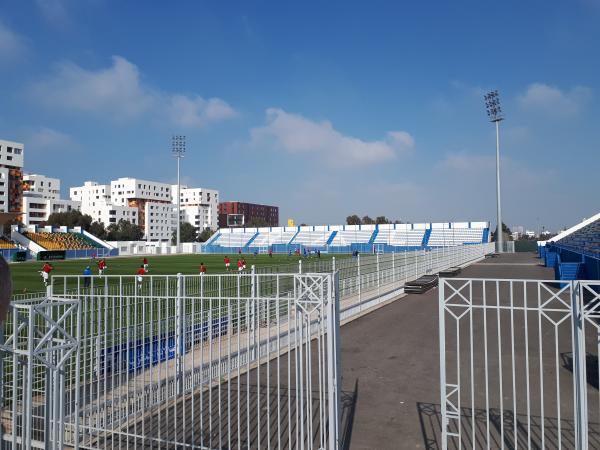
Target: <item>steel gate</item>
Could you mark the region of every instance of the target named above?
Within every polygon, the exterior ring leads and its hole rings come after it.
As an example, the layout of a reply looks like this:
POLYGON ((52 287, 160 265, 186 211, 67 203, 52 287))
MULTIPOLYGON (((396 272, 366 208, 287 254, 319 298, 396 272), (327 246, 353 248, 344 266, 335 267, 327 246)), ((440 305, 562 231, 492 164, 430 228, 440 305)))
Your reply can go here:
POLYGON ((227 275, 169 276, 146 276, 140 283, 135 277, 93 277, 87 287, 83 277, 53 277, 52 295, 42 303, 13 304, 7 326, 1 367, 3 441, 14 448, 167 449, 263 448, 332 449, 339 448, 339 315, 336 274, 227 275))
POLYGON ((573 281, 474 279, 454 279, 440 279, 439 302, 441 421, 442 448, 536 448, 573 448, 577 449, 600 448, 600 407, 598 358, 600 354, 600 282, 573 281))

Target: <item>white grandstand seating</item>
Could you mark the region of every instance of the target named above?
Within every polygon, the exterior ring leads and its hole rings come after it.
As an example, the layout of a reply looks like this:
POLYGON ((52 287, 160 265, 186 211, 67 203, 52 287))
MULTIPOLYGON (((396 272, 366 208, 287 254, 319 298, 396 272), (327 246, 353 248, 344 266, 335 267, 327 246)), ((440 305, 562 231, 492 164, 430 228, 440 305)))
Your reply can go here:
POLYGON ((428 243, 429 246, 446 246, 461 245, 465 243, 481 243, 483 236, 483 229, 471 228, 456 228, 448 229, 450 228, 439 229, 433 228, 428 243))
POLYGON ((425 234, 425 230, 391 230, 381 229, 375 239, 375 244, 385 244, 401 246, 419 246, 423 241, 423 237, 425 234))
POLYGON ((333 240, 331 245, 336 246, 343 246, 350 245, 353 243, 368 243, 373 233, 374 229, 368 230, 339 230, 333 240))
POLYGON ((215 245, 219 245, 224 247, 228 247, 237 248, 245 246, 248 242, 256 233, 256 231, 247 231, 249 232, 223 233, 211 244, 215 245))
POLYGON ((328 240, 332 233, 332 231, 300 231, 293 240, 292 244, 298 244, 306 246, 325 246, 328 240))
POLYGON ((276 228, 275 230, 271 231, 265 230, 267 231, 260 230, 259 229, 260 233, 256 239, 252 242, 251 246, 262 247, 277 244, 288 244, 297 232, 297 228, 290 231, 286 230, 285 231, 280 228, 276 228))
POLYGON ((380 245, 388 245, 394 247, 421 247, 426 233, 430 233, 426 244, 432 247, 461 245, 467 243, 477 243, 482 242, 485 229, 489 229, 489 224, 485 222, 447 222, 445 223, 387 224, 377 226, 373 225, 349 225, 321 226, 245 228, 221 229, 219 237, 209 244, 213 245, 235 249, 248 245, 252 248, 264 248, 274 245, 302 245, 308 247, 345 247, 355 244, 368 244, 373 236, 374 230, 378 230, 373 243, 380 245), (332 241, 328 244, 334 232, 335 234, 332 241))

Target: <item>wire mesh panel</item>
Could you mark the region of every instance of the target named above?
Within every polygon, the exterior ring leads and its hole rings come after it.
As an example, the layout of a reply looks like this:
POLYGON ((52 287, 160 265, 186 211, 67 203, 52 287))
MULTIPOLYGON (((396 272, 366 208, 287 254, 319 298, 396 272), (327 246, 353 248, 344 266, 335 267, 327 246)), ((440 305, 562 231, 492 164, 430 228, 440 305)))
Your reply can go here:
POLYGON ((238 274, 224 275, 117 277, 94 277, 89 283, 81 277, 54 278, 52 302, 71 308, 68 322, 62 309, 49 310, 47 304, 14 306, 16 319, 7 325, 13 328, 3 348, 12 353, 3 359, 4 437, 14 443, 35 439, 39 448, 157 448, 337 448, 337 365, 336 328, 340 318, 336 315, 334 275, 328 274, 304 274, 268 275, 238 274), (68 324, 73 340, 71 347, 63 344, 53 347, 53 360, 37 360, 35 335, 47 340, 47 323, 68 324), (40 307, 46 315, 39 320, 33 315, 40 307), (49 383, 49 377, 57 378, 56 383, 49 383))
POLYGON ((442 279, 440 283, 440 357, 443 448, 575 448, 579 449, 600 448, 600 398, 598 394, 598 359, 599 343, 598 316, 600 283, 522 280, 468 279, 442 279))

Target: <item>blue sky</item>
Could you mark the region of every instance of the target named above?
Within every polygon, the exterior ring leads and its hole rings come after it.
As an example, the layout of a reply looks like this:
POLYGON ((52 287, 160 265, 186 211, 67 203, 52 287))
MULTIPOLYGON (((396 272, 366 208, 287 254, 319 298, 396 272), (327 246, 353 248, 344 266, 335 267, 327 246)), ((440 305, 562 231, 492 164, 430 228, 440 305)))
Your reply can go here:
POLYGON ((499 88, 506 116, 501 134, 504 221, 510 225, 557 229, 598 212, 600 85, 600 0, 505 2, 274 2, 220 2, 194 1, 158 2, 95 0, 4 0, 0 9, 0 137, 26 143, 26 170, 62 178, 64 191, 89 179, 104 182, 123 175, 174 182, 176 166, 169 152, 171 134, 186 134, 189 145, 182 176, 188 184, 220 189, 222 198, 280 205, 281 217, 311 224, 341 223, 349 213, 382 215, 407 221, 495 220, 494 127, 486 118, 482 96, 487 89, 499 88))

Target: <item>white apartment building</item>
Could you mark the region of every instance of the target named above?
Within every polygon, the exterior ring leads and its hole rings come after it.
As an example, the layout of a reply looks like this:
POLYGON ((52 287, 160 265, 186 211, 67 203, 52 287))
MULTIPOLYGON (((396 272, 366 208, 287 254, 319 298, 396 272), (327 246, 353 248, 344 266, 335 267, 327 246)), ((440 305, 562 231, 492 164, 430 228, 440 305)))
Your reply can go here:
POLYGON ((114 205, 111 200, 111 184, 102 184, 92 181, 86 181, 83 186, 70 188, 70 199, 81 202, 81 212, 90 215, 96 221, 102 222, 107 227, 112 224, 117 224, 120 220, 124 220, 138 225, 138 208, 119 205, 114 205))
POLYGON ((5 140, 0 140, 0 212, 22 212, 22 170, 24 163, 24 144, 5 140))
MULTIPOLYGON (((191 188, 182 185, 180 194, 181 200, 181 221, 190 223, 200 232, 207 228, 214 230, 218 229, 218 214, 219 192, 213 189, 199 188, 191 188)), ((178 185, 172 185, 173 198, 173 202, 176 203, 178 189, 178 185)))
POLYGON ((167 184, 133 178, 119 178, 104 186, 92 181, 86 181, 83 186, 70 188, 70 196, 72 200, 81 201, 81 211, 92 216, 93 220, 102 221, 107 227, 112 223, 117 223, 122 219, 138 225, 143 229, 146 241, 163 241, 170 240, 176 225, 176 218, 171 200, 171 186, 167 184))
POLYGON ((24 225, 39 224, 48 220, 49 216, 53 213, 64 212, 80 208, 80 201, 60 199, 60 180, 56 178, 52 178, 37 174, 27 174, 23 176, 23 214, 21 220, 24 225))
POLYGON ((32 193, 39 194, 41 198, 54 200, 60 198, 60 189, 61 183, 59 179, 49 177, 39 174, 23 174, 23 193, 32 193))

